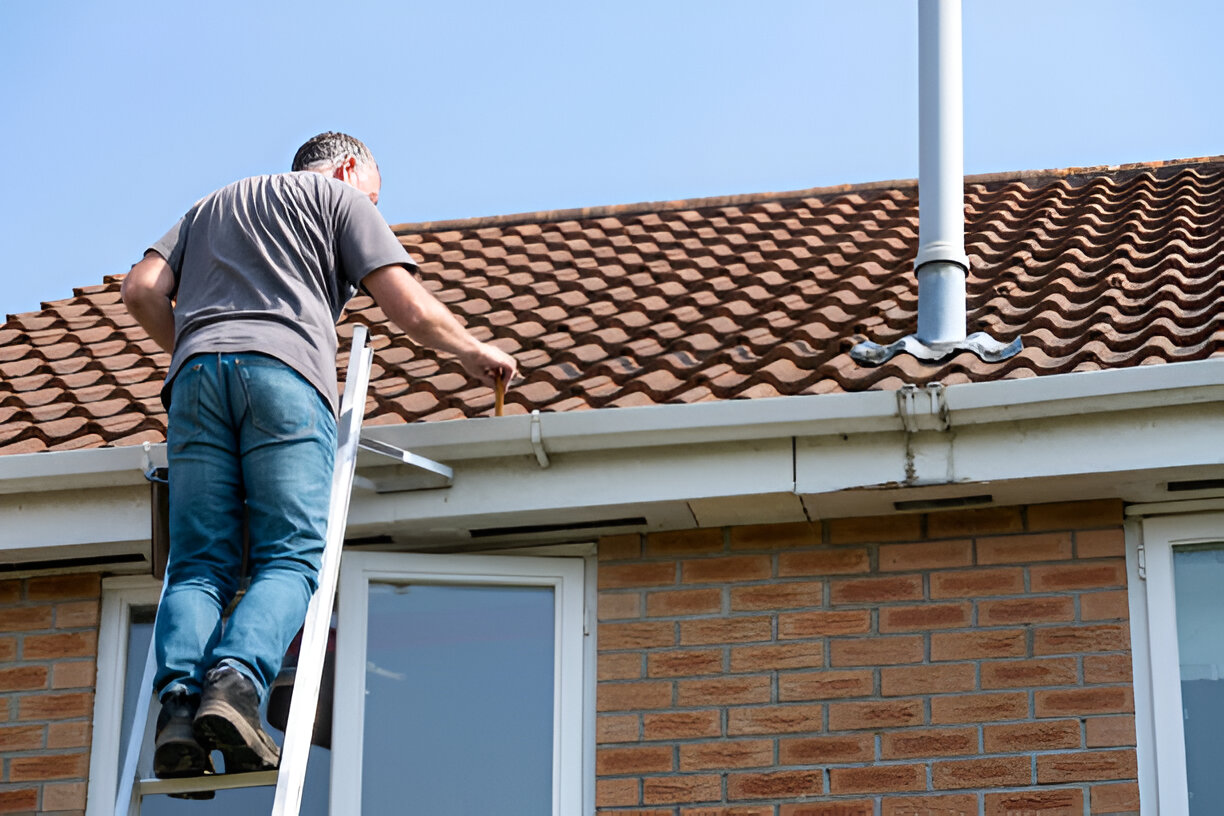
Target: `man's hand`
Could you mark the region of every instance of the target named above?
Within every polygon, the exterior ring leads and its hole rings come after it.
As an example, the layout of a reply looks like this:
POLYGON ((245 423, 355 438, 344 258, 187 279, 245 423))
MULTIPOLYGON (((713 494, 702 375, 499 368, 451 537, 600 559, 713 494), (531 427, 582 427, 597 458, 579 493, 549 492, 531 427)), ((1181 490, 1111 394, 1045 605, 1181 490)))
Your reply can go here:
POLYGON ((157 344, 168 353, 174 352, 175 331, 172 300, 175 287, 174 275, 168 263, 157 252, 149 251, 140 262, 134 265, 122 283, 121 298, 131 314, 157 344))
POLYGON ((403 266, 391 265, 378 268, 364 277, 362 284, 395 325, 416 343, 455 355, 469 374, 491 388, 500 376, 507 389, 518 369, 513 357, 489 344, 480 342, 463 327, 446 306, 439 301, 403 266))

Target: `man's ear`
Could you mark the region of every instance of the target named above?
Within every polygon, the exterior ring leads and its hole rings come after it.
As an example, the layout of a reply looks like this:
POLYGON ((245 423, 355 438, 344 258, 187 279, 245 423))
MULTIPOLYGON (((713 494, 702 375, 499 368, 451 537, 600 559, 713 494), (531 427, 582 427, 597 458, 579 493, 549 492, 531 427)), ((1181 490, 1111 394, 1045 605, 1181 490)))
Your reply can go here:
POLYGON ((357 161, 355 157, 350 156, 338 165, 332 173, 332 177, 338 180, 345 181, 345 177, 346 173, 354 173, 357 161))

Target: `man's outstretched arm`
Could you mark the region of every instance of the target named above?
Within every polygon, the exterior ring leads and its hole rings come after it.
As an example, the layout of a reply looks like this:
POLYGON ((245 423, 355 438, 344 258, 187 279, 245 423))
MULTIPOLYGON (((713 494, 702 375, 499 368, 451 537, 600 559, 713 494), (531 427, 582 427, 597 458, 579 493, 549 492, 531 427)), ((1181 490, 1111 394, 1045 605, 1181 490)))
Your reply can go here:
POLYGON ((455 355, 468 373, 491 387, 499 377, 508 387, 518 368, 513 357, 489 344, 480 342, 458 321, 447 307, 439 301, 404 267, 397 265, 381 267, 365 276, 361 283, 395 325, 416 343, 455 355))
POLYGON ((140 262, 134 265, 122 283, 121 298, 131 314, 157 344, 168 353, 173 353, 175 334, 173 307, 173 295, 175 287, 174 274, 168 263, 157 252, 149 251, 140 262))

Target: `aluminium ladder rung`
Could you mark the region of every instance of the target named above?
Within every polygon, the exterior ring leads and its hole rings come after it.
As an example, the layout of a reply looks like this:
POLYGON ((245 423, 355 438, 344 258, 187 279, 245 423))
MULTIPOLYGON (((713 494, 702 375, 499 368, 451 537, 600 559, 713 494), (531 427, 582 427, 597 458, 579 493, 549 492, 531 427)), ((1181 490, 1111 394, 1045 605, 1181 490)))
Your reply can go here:
POLYGON ((278 782, 279 770, 257 771, 259 772, 213 774, 191 777, 164 779, 154 777, 141 779, 138 783, 138 795, 143 796, 159 794, 175 794, 274 786, 278 782))

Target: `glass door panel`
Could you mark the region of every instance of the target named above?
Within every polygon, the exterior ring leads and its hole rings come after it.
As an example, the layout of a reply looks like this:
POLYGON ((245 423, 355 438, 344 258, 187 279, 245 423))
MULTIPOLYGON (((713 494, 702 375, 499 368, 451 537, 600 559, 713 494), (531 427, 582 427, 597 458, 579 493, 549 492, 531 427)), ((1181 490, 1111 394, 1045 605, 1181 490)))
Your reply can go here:
POLYGON ((1224 730, 1224 590, 1224 542, 1216 544, 1174 548, 1173 557, 1177 631, 1186 758, 1186 768, 1191 816, 1214 816, 1224 812, 1224 776, 1218 770, 1224 762, 1224 744, 1219 739, 1224 730))

